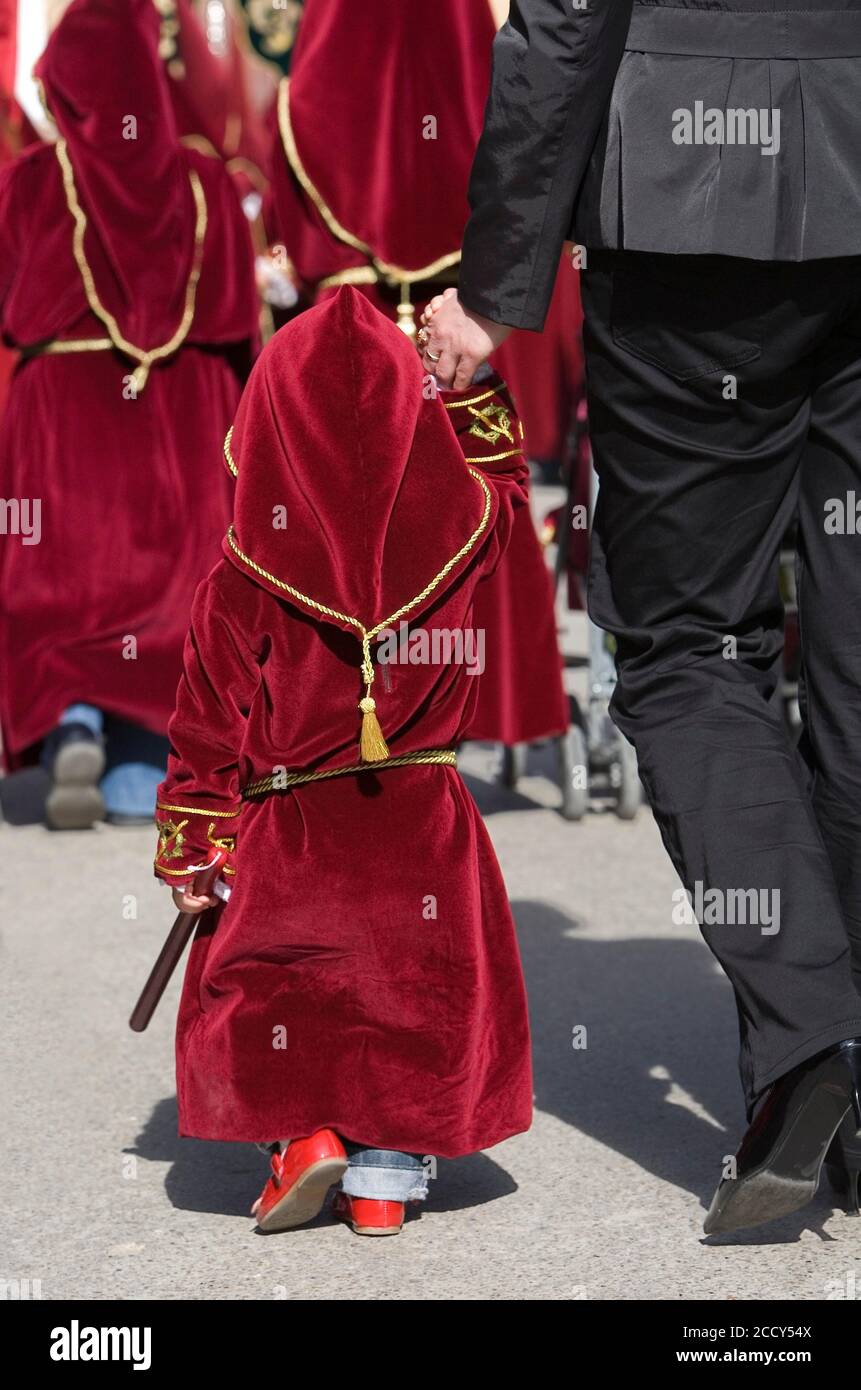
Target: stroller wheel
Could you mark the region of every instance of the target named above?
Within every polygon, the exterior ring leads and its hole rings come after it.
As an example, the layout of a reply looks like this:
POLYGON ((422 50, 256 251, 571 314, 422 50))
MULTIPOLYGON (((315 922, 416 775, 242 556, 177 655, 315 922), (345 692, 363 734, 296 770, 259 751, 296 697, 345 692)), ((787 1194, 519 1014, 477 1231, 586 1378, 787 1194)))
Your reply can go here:
POLYGON ((617 817, 623 820, 633 820, 636 816, 642 801, 642 789, 639 777, 636 753, 633 747, 626 739, 620 738, 618 750, 618 759, 614 768, 613 785, 616 791, 616 799, 615 810, 617 817))
POLYGON ((503 745, 503 754, 500 781, 503 786, 511 790, 515 790, 518 780, 524 775, 526 768, 526 745, 521 744, 503 745))
POLYGON ((582 820, 589 808, 589 767, 587 746, 583 731, 577 726, 571 726, 568 731, 557 740, 559 763, 560 784, 562 793, 562 815, 566 820, 577 821, 582 820))

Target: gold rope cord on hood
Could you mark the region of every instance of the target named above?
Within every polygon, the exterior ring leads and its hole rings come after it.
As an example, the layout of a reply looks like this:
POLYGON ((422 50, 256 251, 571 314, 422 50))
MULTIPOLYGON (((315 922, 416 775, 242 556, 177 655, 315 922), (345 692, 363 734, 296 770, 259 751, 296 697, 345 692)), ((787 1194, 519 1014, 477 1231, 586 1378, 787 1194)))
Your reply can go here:
MULTIPOLYGON (((492 507, 492 494, 487 482, 477 470, 468 466, 467 470, 484 492, 483 513, 478 525, 467 540, 420 592, 388 617, 369 628, 356 618, 315 600, 260 566, 240 548, 233 525, 228 528, 227 541, 239 560, 250 570, 321 615, 349 625, 357 629, 361 637, 363 658, 360 670, 366 693, 358 705, 363 717, 360 741, 360 758, 365 763, 382 762, 389 758, 389 751, 376 716, 376 703, 370 693, 375 676, 370 643, 384 628, 391 627, 429 597, 457 564, 468 555, 487 528, 492 507)), ((234 472, 236 468, 229 451, 230 431, 225 442, 225 455, 234 472)))
POLYGON ((226 434, 223 446, 223 450, 225 461, 230 472, 234 478, 238 478, 238 470, 231 452, 230 445, 234 429, 232 424, 226 434))
POLYGON ((137 391, 143 391, 153 363, 173 354, 186 338, 194 317, 197 288, 202 268, 203 248, 207 227, 208 215, 205 195, 197 172, 191 168, 188 173, 196 211, 193 261, 186 287, 184 312, 177 330, 165 344, 149 350, 143 350, 125 338, 116 319, 101 302, 90 265, 87 260, 84 243, 88 222, 79 200, 66 140, 60 137, 54 147, 61 170, 67 206, 74 220, 73 253, 83 284, 89 307, 105 326, 115 347, 139 364, 132 374, 132 383, 137 391))
MULTIPOLYGON (((310 178, 299 154, 289 110, 289 78, 284 77, 279 85, 278 98, 278 120, 281 139, 288 163, 298 182, 335 238, 368 258, 375 276, 401 288, 401 302, 398 308, 398 325, 409 337, 416 337, 414 310, 409 298, 409 285, 429 279, 460 262, 462 253, 458 250, 446 254, 426 266, 412 270, 379 259, 369 245, 347 230, 340 222, 310 178)), ((328 277, 329 284, 335 281, 335 277, 328 277)))

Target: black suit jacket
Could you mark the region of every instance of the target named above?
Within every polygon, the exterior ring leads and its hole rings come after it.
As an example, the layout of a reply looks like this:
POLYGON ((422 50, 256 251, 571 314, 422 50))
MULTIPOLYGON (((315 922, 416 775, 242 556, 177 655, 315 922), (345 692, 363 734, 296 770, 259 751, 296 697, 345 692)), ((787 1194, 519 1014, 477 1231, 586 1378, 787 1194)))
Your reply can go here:
POLYGON ((792 261, 861 254, 861 0, 607 0, 585 0, 585 9, 574 9, 575 0, 512 0, 510 19, 495 40, 492 87, 470 185, 471 216, 464 239, 460 292, 463 303, 495 321, 533 330, 543 326, 566 236, 587 247, 792 261))
POLYGON ((607 107, 630 21, 633 0, 588 0, 586 9, 574 10, 573 0, 512 0, 509 18, 494 42, 492 86, 468 192, 472 213, 465 236, 459 283, 460 297, 467 306, 495 321, 532 329, 542 328, 552 292, 564 240, 571 224, 575 199, 607 107))

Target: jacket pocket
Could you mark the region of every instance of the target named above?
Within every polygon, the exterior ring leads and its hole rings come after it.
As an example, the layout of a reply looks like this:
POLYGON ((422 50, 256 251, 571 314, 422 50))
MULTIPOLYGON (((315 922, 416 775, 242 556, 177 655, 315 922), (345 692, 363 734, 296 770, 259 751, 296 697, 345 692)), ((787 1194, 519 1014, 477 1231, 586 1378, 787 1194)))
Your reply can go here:
POLYGON ((611 328, 614 341, 626 351, 657 366, 679 381, 689 381, 753 361, 761 355, 765 311, 773 291, 772 265, 710 256, 671 255, 633 252, 618 254, 613 273, 611 328))

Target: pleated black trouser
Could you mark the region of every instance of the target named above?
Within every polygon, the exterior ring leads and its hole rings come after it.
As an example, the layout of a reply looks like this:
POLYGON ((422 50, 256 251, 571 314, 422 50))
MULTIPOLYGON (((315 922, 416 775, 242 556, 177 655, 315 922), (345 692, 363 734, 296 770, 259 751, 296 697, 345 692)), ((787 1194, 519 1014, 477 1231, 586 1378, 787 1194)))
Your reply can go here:
POLYGON ((734 986, 740 1019, 742 1082, 749 1110, 767 1085, 793 1066, 838 1039, 861 1034, 861 258, 772 264, 727 258, 592 251, 583 277, 590 426, 600 487, 593 532, 589 606, 593 619, 617 638, 618 683, 611 713, 636 748, 644 785, 672 861, 689 892, 719 890, 728 902, 753 889, 780 907, 777 932, 750 921, 702 923, 705 938, 734 986), (782 539, 796 514, 805 732, 798 750, 787 735, 779 700, 782 613, 777 561, 782 539))

